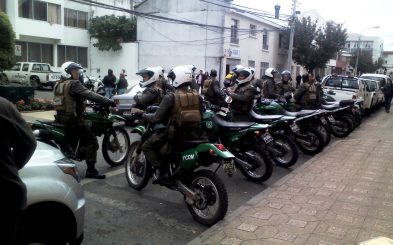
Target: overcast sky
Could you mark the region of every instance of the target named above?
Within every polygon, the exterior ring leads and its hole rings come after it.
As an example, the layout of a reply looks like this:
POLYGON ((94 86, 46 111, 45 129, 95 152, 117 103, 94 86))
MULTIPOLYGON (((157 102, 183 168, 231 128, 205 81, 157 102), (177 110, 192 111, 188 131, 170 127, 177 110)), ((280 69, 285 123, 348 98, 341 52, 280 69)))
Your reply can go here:
MULTIPOLYGON (((384 51, 393 51, 393 0, 373 0, 369 1, 349 0, 297 0, 297 10, 303 12, 314 9, 327 21, 332 20, 337 23, 342 23, 347 30, 348 33, 361 33, 363 30, 363 36, 378 36, 384 40, 384 51), (365 29, 374 26, 380 26, 379 29, 365 29)), ((290 14, 291 12, 292 0, 234 0, 233 3, 274 13, 274 5, 279 4, 281 7, 280 14, 290 14)))

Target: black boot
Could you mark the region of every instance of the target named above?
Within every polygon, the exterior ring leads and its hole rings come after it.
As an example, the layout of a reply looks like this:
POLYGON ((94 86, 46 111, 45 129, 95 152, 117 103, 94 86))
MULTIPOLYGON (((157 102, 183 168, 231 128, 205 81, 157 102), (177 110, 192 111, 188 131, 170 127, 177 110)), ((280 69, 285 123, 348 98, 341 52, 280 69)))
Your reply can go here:
POLYGON ((87 169, 85 177, 88 178, 100 179, 104 179, 107 177, 103 174, 100 174, 96 168, 95 167, 95 161, 93 164, 93 162, 91 163, 87 163, 88 168, 87 169))
POLYGON ((162 166, 158 168, 159 172, 159 174, 158 178, 152 181, 153 184, 158 184, 162 185, 166 183, 169 179, 169 175, 165 166, 162 166))

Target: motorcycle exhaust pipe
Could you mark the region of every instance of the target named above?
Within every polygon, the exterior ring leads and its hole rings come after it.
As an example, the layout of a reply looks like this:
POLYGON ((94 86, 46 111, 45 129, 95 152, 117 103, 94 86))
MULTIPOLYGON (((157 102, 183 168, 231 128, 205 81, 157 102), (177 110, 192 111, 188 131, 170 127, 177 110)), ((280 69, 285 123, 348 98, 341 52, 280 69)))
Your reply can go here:
POLYGON ((234 159, 236 163, 240 165, 242 168, 247 169, 251 169, 252 167, 252 165, 248 163, 247 162, 242 160, 235 156, 235 159, 234 159))

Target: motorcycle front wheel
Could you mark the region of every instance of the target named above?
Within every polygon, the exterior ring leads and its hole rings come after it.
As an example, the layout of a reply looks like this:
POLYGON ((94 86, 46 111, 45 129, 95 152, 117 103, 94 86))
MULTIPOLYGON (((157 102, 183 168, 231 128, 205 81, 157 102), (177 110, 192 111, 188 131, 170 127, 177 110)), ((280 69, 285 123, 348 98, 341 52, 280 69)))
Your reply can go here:
POLYGON ((199 223, 207 226, 211 226, 223 219, 227 212, 228 206, 228 197, 226 189, 223 183, 218 175, 209 170, 203 169, 205 170, 200 170, 193 173, 188 187, 196 194, 196 197, 193 204, 186 204, 193 218, 199 223))
POLYGON ((274 140, 273 150, 269 151, 271 157, 276 164, 276 165, 281 167, 288 168, 292 166, 297 162, 298 158, 298 150, 296 146, 296 145, 291 138, 286 135, 282 134, 273 134, 272 136, 274 140))
POLYGON ((102 150, 103 156, 105 160, 109 165, 114 166, 118 166, 122 164, 126 160, 129 149, 130 141, 129 136, 126 130, 121 126, 114 126, 112 130, 108 130, 105 134, 102 143, 102 150))
POLYGON ((273 163, 268 151, 261 147, 254 147, 251 149, 246 150, 240 154, 235 153, 235 161, 236 165, 245 177, 250 181, 259 183, 263 182, 267 180, 271 177, 273 170, 273 163), (246 166, 238 162, 236 158, 249 164, 251 166, 246 168, 246 166))
POLYGON ((324 147, 324 141, 323 137, 320 132, 312 128, 311 128, 307 131, 303 132, 301 136, 295 138, 298 148, 304 153, 308 155, 314 155, 322 151, 324 147))
POLYGON ((136 151, 140 143, 138 140, 130 145, 130 151, 128 155, 127 160, 125 164, 125 173, 128 184, 134 189, 139 191, 143 189, 147 185, 151 175, 151 167, 144 155, 143 151, 138 155, 136 151))

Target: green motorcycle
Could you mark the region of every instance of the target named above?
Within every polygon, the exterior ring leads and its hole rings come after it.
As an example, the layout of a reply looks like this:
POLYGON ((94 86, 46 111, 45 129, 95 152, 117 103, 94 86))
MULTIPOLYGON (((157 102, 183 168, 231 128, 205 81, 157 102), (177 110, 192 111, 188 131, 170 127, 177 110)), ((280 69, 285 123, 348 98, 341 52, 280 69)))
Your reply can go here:
POLYGON ((271 177, 273 170, 273 163, 268 152, 261 144, 270 144, 273 140, 268 131, 269 125, 265 125, 252 122, 229 122, 223 119, 212 110, 206 110, 203 115, 203 119, 200 126, 200 136, 208 138, 212 142, 216 142, 224 144, 235 157, 235 165, 248 180, 260 183, 267 180, 271 177))
MULTIPOLYGON (((102 142, 102 153, 105 160, 110 166, 117 166, 122 164, 126 160, 129 148, 130 142, 129 136, 123 125, 119 124, 125 122, 125 119, 121 116, 109 114, 109 107, 104 105, 96 104, 91 105, 93 111, 84 113, 84 119, 86 124, 91 130, 95 136, 100 136, 104 135, 102 142)), ((83 160, 78 157, 82 149, 79 148, 79 143, 81 139, 79 138, 76 148, 71 147, 67 141, 66 129, 65 126, 54 121, 47 121, 37 120, 37 121, 30 123, 32 130, 37 139, 60 149, 65 156, 78 161, 83 160)))
MULTIPOLYGON (((194 219, 201 224, 208 226, 214 225, 226 215, 228 207, 228 197, 226 189, 223 183, 216 172, 222 165, 226 173, 232 174, 234 170, 233 155, 221 144, 213 144, 203 140, 183 141, 175 153, 171 154, 170 161, 167 165, 169 176, 164 182, 160 182, 160 184, 170 189, 180 192, 183 196, 189 210, 194 219), (218 167, 213 171, 207 169, 197 170, 198 168, 210 166, 215 163, 219 163, 218 167)), ((125 165, 125 173, 128 184, 135 190, 142 190, 146 185, 151 177, 153 180, 158 179, 159 173, 147 160, 141 148, 144 142, 157 130, 162 129, 160 126, 148 124, 147 126, 141 125, 134 128, 130 133, 136 133, 141 135, 141 140, 131 144, 130 149, 130 153, 125 165)))

